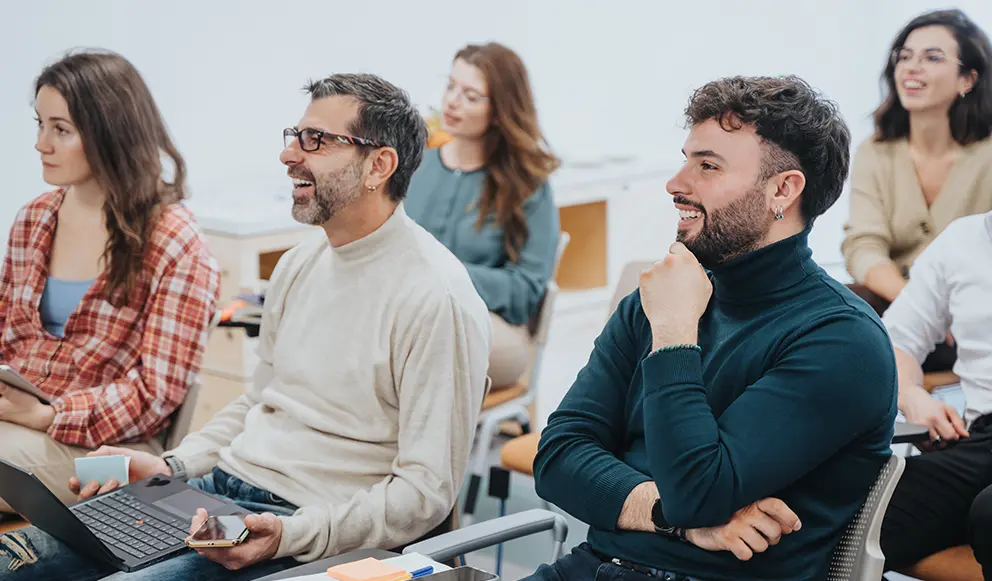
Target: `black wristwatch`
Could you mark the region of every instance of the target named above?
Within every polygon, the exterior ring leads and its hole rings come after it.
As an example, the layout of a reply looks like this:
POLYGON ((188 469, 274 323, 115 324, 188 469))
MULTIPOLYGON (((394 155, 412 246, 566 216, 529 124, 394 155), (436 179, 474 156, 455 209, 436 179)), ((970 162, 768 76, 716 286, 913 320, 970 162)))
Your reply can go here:
POLYGON ((662 503, 660 498, 655 501, 655 502, 652 508, 652 514, 651 516, 655 531, 658 534, 672 537, 676 537, 679 529, 675 526, 670 524, 665 520, 662 509, 662 503))
POLYGON ((652 508, 652 519, 656 534, 659 534, 678 539, 686 543, 691 543, 687 538, 687 531, 685 528, 677 527, 668 523, 665 519, 662 510, 662 504, 660 499, 657 499, 652 508))

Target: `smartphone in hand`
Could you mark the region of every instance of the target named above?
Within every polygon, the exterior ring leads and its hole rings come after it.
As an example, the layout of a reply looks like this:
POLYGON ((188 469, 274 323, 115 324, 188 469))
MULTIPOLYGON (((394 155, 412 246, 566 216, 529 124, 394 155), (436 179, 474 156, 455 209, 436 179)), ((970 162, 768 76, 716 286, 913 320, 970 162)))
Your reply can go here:
POLYGON ((221 516, 210 516, 186 541, 187 546, 191 548, 228 548, 236 546, 243 542, 250 534, 245 524, 243 515, 223 515, 221 516))

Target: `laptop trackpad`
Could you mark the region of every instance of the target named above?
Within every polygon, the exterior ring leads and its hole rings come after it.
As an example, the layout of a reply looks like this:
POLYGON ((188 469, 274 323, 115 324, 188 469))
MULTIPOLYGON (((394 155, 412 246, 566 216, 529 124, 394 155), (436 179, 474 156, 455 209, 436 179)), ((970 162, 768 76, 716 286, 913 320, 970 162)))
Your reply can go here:
POLYGON ((198 508, 202 508, 211 513, 220 508, 228 506, 227 504, 195 489, 188 489, 153 503, 152 505, 181 517, 188 519, 195 515, 198 508))

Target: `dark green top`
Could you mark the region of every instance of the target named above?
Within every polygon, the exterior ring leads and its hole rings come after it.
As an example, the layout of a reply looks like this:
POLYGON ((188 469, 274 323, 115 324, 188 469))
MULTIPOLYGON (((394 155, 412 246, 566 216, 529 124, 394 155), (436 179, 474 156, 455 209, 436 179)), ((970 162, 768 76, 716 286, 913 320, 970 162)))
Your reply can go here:
POLYGON ((710 273, 715 292, 699 324, 699 352, 689 349, 652 353, 652 334, 637 291, 624 299, 595 343, 594 352, 543 432, 535 467, 538 494, 590 525, 589 543, 601 553, 711 581, 824 579, 832 551, 888 458, 896 411, 896 364, 888 336, 876 314, 845 287, 828 276, 811 258, 807 231, 717 267, 710 273), (746 563, 727 552, 709 552, 657 534, 621 531, 615 527, 625 498, 637 484, 653 479, 659 489, 665 518, 673 525, 692 528, 724 524, 738 509, 768 496, 782 499, 799 515, 803 527, 746 563))
POLYGON ((433 235, 464 263, 477 290, 491 311, 499 315, 512 325, 524 325, 535 312, 551 276, 560 230, 558 214, 549 186, 545 183, 522 205, 528 229, 528 236, 516 262, 511 262, 503 246, 503 229, 490 215, 480 229, 476 227, 479 213, 478 204, 482 192, 485 170, 466 172, 448 169, 441 160, 439 148, 425 151, 422 163, 413 176, 404 205, 408 215, 433 235))

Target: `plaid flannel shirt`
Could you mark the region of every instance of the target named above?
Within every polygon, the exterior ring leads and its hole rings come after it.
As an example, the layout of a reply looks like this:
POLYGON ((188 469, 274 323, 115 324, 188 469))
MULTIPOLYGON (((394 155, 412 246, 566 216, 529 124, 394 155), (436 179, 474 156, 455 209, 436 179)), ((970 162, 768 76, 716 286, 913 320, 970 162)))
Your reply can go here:
POLYGON ((169 419, 197 378, 211 321, 219 299, 219 268, 204 243, 191 213, 181 203, 166 207, 151 234, 143 265, 128 306, 116 308, 104 299, 105 273, 101 273, 67 321, 63 339, 49 333, 42 325, 39 306, 48 275, 48 260, 64 191, 60 190, 44 194, 20 210, 10 233, 7 252, 0 274, 0 359, 52 397, 55 418, 47 433, 61 443, 91 448, 110 443, 147 441, 167 427, 169 419))

